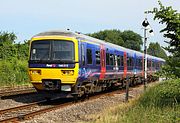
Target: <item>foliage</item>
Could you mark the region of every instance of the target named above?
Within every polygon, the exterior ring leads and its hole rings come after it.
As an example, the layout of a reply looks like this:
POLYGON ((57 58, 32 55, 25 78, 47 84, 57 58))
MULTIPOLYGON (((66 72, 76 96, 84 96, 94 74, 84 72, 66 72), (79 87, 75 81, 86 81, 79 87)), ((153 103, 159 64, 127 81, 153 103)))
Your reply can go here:
POLYGON ((167 58, 167 54, 165 52, 161 47, 158 42, 154 43, 151 42, 149 45, 148 50, 147 48, 147 53, 150 55, 158 57, 165 59, 167 58))
POLYGON ((17 39, 16 35, 13 33, 4 32, 0 32, 0 60, 5 60, 20 59, 26 59, 27 61, 28 55, 28 41, 26 41, 22 44, 18 43, 20 44, 15 44, 15 40, 17 39))
POLYGON ((179 104, 180 102, 180 79, 176 79, 176 80, 171 79, 171 80, 166 81, 162 83, 161 83, 153 88, 151 88, 140 98, 139 103, 141 105, 144 107, 149 107, 153 106, 161 108, 163 107, 170 106, 174 106, 179 104))
POLYGON ((24 82, 28 82, 29 80, 27 74, 27 68, 28 50, 28 41, 23 42, 25 43, 19 44, 21 43, 16 44, 15 41, 17 38, 15 34, 13 33, 4 32, 0 32, 0 85, 7 85, 20 84, 24 82))
POLYGON ((174 79, 179 77, 180 71, 180 67, 177 66, 180 66, 180 61, 179 63, 180 57, 176 57, 170 56, 166 59, 166 64, 163 66, 162 67, 161 71, 158 72, 158 75, 164 78, 169 79, 174 79))
POLYGON ((121 35, 121 31, 120 30, 116 30, 114 29, 112 30, 108 30, 100 31, 96 33, 88 34, 91 36, 95 38, 97 38, 101 40, 104 40, 108 42, 116 44, 122 46, 124 42, 120 35, 121 35))
POLYGON ((27 84, 29 81, 27 70, 27 61, 23 60, 25 61, 14 59, 10 61, 2 60, 4 61, 0 61, 0 86, 6 85, 11 86, 9 85, 23 84, 21 83, 27 84))
POLYGON ((122 32, 121 36, 124 41, 124 42, 123 46, 127 48, 139 51, 141 50, 141 46, 143 43, 142 39, 140 35, 132 31, 129 30, 127 31, 122 32))
POLYGON ((13 44, 17 38, 15 34, 13 33, 4 32, 0 32, 0 44, 3 44, 5 42, 11 44, 13 44))
POLYGON ((15 46, 17 50, 17 58, 20 59, 27 60, 28 58, 28 53, 29 45, 29 41, 24 41, 24 43, 23 44, 17 43, 19 44, 15 44, 15 46))
POLYGON ((15 47, 13 45, 15 39, 17 38, 14 33, 0 32, 0 60, 4 59, 8 59, 9 61, 12 57, 16 57, 17 52, 15 47))
POLYGON ((165 24, 165 28, 160 31, 162 33, 164 33, 164 37, 169 39, 169 41, 165 41, 170 45, 164 49, 168 50, 171 54, 171 55, 168 60, 167 63, 168 66, 166 68, 167 72, 170 71, 177 77, 180 78, 180 59, 179 61, 180 53, 180 13, 177 12, 177 10, 173 10, 172 6, 168 7, 163 6, 161 2, 159 0, 159 4, 160 8, 154 8, 153 11, 149 11, 148 13, 151 13, 155 14, 154 19, 157 20, 155 19, 159 20, 159 23, 164 24, 165 24))
POLYGON ((141 46, 143 43, 140 35, 134 32, 129 30, 127 31, 122 32, 119 30, 114 29, 112 30, 108 30, 100 31, 95 33, 89 34, 91 36, 95 38, 96 38, 107 41, 108 42, 119 45, 119 46, 123 46, 127 48, 135 50, 140 51, 141 47, 141 46))
POLYGON ((165 24, 166 24, 166 27, 160 31, 164 33, 164 37, 168 38, 171 40, 168 43, 171 45, 168 47, 167 48, 168 51, 172 53, 176 53, 179 49, 180 51, 180 13, 177 12, 177 10, 173 10, 172 7, 167 7, 163 6, 161 2, 159 0, 160 9, 158 10, 159 9, 154 9, 153 13, 155 13, 155 15, 154 19, 157 19, 161 21, 158 23, 165 24))

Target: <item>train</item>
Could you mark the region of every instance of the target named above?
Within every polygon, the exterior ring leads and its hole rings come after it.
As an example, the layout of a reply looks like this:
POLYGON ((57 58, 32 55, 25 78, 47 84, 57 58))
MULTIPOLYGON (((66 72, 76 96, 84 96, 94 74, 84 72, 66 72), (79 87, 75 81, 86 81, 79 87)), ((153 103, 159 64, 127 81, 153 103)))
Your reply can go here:
MULTIPOLYGON (((28 68, 28 72, 30 80, 34 87, 38 92, 42 92, 47 94, 51 93, 55 93, 64 97, 75 97, 94 93, 106 90, 110 88, 118 86, 122 87, 126 85, 127 77, 130 81, 129 85, 134 85, 143 82, 144 74, 144 54, 140 52, 126 48, 101 40, 88 36, 78 32, 74 32, 67 30, 64 31, 60 30, 56 30, 54 31, 50 31, 42 32, 32 37, 30 43, 29 53, 28 68)), ((151 81, 155 78, 154 73, 160 70, 161 66, 165 63, 164 59, 149 55, 147 55, 147 80, 151 81)))

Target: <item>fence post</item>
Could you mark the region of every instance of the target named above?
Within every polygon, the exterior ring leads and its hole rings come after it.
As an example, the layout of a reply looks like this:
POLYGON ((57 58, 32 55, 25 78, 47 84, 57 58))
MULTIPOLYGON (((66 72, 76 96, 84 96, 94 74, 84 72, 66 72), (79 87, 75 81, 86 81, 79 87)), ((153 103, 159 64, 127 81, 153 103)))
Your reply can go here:
POLYGON ((129 94, 129 77, 127 77, 126 80, 126 92, 125 101, 128 102, 129 94))

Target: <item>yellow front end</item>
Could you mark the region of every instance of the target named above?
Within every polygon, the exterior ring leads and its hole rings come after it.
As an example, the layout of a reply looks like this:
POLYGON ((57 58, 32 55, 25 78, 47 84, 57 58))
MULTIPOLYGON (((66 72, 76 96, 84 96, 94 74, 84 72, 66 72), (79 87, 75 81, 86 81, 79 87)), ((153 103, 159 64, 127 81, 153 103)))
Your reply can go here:
MULTIPOLYGON (((56 67, 55 69, 53 66, 53 62, 52 64, 46 63, 48 64, 44 63, 42 64, 46 64, 47 67, 43 67, 37 68, 30 67, 28 71, 29 71, 29 75, 31 82, 36 89, 39 90, 46 90, 45 86, 43 85, 43 81, 52 81, 52 82, 56 81, 58 82, 60 86, 65 85, 74 86, 78 77, 78 71, 79 67, 78 58, 78 43, 77 39, 68 37, 56 36, 43 36, 41 37, 36 37, 32 38, 32 39, 31 43, 36 41, 43 40, 62 40, 71 41, 74 43, 75 61, 73 65, 75 66, 72 68, 67 67, 59 68, 56 67)), ((73 91, 68 89, 70 88, 67 89, 66 87, 64 88, 68 90, 66 91, 73 91)), ((68 64, 62 64, 62 63, 59 65, 64 65, 66 66, 68 64)), ((49 86, 51 86, 50 84, 49 86)), ((31 51, 31 48, 30 49, 31 51)))

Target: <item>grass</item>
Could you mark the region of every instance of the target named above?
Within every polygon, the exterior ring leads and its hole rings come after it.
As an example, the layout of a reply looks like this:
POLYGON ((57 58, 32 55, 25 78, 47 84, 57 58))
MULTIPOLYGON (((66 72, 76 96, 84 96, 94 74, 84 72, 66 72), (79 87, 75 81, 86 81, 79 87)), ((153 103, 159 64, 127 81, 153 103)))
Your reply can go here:
POLYGON ((97 123, 179 123, 180 121, 180 79, 175 79, 177 80, 170 80, 166 81, 148 89, 145 93, 136 99, 132 100, 128 103, 124 104, 120 104, 120 105, 116 107, 112 107, 107 111, 103 114, 101 114, 96 117, 94 117, 95 121, 91 121, 97 123))

